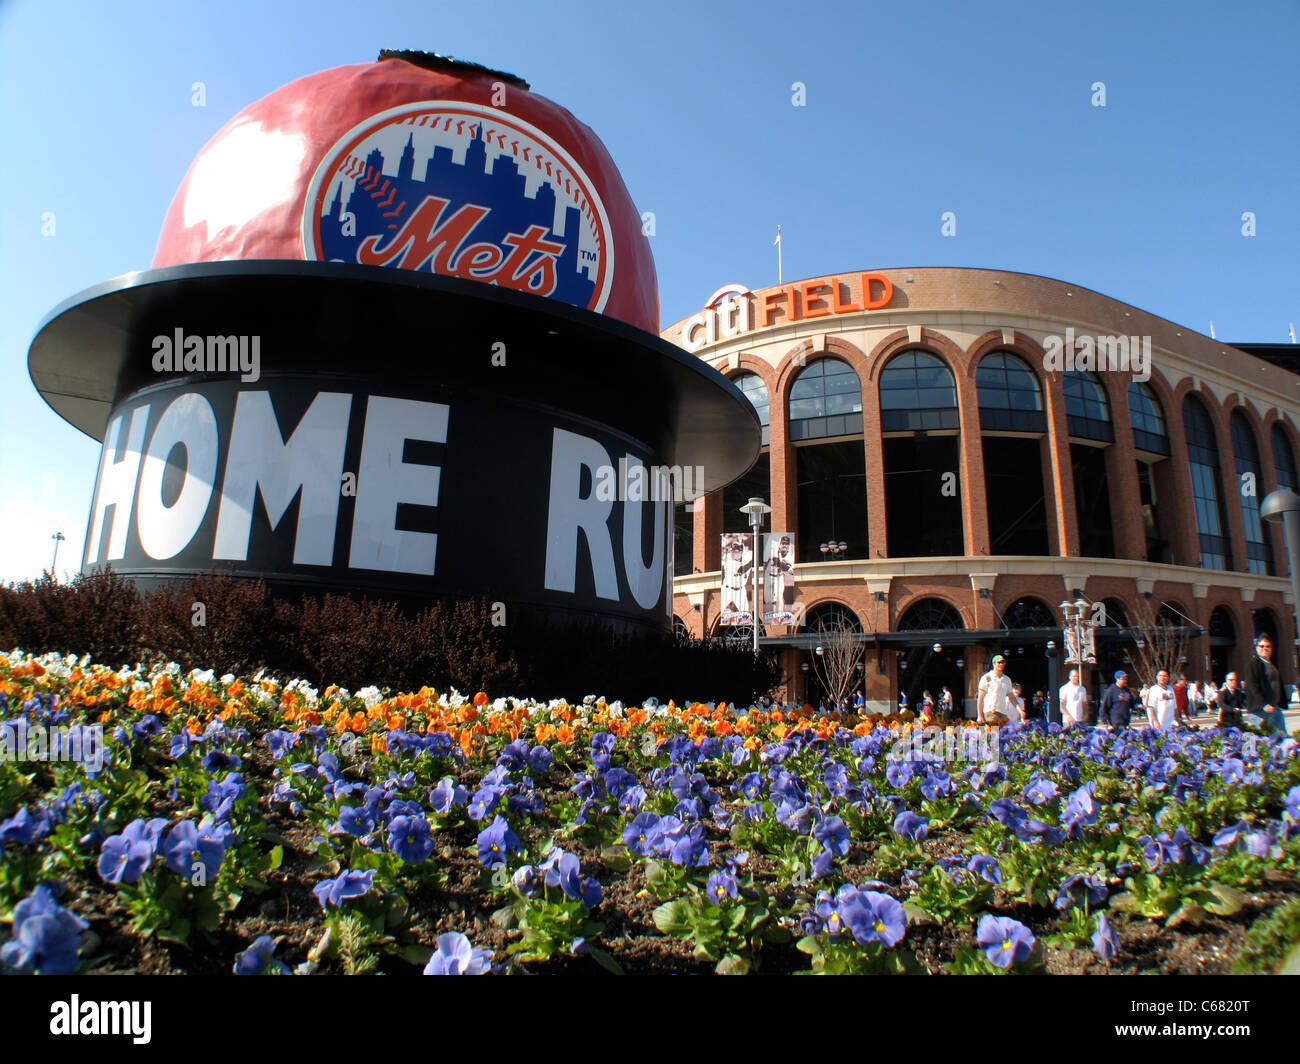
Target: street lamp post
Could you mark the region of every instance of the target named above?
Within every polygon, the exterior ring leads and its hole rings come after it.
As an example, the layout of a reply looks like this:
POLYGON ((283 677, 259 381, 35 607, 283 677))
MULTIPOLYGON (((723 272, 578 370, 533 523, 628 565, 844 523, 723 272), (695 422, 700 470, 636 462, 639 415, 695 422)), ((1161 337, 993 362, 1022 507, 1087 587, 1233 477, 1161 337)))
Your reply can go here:
POLYGON ((753 536, 754 595, 752 601, 753 652, 757 657, 759 650, 759 627, 762 615, 761 602, 761 581, 762 561, 761 530, 763 517, 772 510, 760 497, 751 497, 739 511, 747 515, 753 536))
POLYGON ((1046 651, 1049 672, 1048 683, 1047 719, 1048 723, 1060 722, 1058 699, 1059 676, 1057 647, 1054 641, 1048 641, 1046 651))
MULTIPOLYGON (((1086 660, 1084 634, 1084 617, 1091 604, 1081 597, 1072 602, 1063 601, 1059 604, 1064 618, 1064 627, 1073 638, 1066 640, 1065 664, 1077 664, 1080 674, 1080 682, 1083 683, 1083 671, 1086 660)), ((1056 678, 1052 678, 1049 682, 1053 688, 1049 700, 1049 719, 1059 719, 1056 678)), ((1056 653, 1054 643, 1049 643, 1049 672, 1055 671, 1056 653)))
POLYGON ((63 533, 57 532, 51 537, 54 541, 54 548, 51 569, 51 574, 56 574, 57 554, 60 542, 66 539, 63 533))
POLYGON ((1293 597, 1293 609, 1300 612, 1300 495, 1286 488, 1280 488, 1266 495, 1261 504, 1261 516, 1263 520, 1283 524, 1287 549, 1293 597))

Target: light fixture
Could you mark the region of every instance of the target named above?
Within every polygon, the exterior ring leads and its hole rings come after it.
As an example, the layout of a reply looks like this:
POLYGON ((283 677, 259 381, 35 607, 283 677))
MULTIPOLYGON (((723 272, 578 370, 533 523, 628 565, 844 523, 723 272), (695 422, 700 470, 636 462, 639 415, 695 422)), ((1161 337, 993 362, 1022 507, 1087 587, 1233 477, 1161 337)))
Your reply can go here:
POLYGON ((815 647, 815 653, 820 656, 824 656, 824 651, 823 646, 819 645, 815 647))
POLYGON ((933 652, 937 654, 942 652, 942 645, 936 642, 932 647, 933 652))
POLYGON ((809 664, 805 661, 800 664, 800 668, 801 672, 807 672, 809 669, 809 664))
POLYGON ((965 662, 963 658, 958 658, 955 663, 957 668, 961 669, 965 667, 965 662))

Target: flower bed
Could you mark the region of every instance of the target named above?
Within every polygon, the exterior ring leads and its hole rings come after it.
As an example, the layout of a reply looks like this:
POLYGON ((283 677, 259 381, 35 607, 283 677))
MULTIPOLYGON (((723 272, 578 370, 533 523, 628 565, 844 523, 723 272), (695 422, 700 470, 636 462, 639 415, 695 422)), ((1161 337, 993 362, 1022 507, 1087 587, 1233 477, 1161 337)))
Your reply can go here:
POLYGON ((13 971, 438 973, 623 971, 630 972, 1224 972, 1246 954, 1260 967, 1277 961, 1247 947, 1247 928, 1266 922, 1300 894, 1300 765, 1296 741, 1227 729, 1160 733, 1011 725, 994 731, 912 732, 910 723, 698 704, 546 703, 435 691, 314 690, 304 682, 165 669, 112 671, 75 658, 0 655, 0 710, 7 755, 0 763, 0 964, 13 971))

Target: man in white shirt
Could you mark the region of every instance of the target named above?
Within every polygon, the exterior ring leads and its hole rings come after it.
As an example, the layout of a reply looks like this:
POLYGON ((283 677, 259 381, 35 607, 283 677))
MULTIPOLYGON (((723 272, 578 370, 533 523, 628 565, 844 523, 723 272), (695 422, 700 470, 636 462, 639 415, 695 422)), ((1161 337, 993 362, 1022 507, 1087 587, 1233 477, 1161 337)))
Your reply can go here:
POLYGON ((1010 723, 1016 723, 1020 718, 1018 713, 1011 704, 1013 685, 1011 679, 1005 675, 1005 657, 996 654, 992 660, 992 668, 980 679, 977 700, 977 723, 986 723, 989 714, 998 713, 1006 717, 1010 723))
POLYGON ((1167 730, 1173 727, 1176 719, 1177 701, 1173 688, 1169 684, 1169 672, 1161 669, 1157 675, 1156 684, 1148 689, 1144 702, 1150 727, 1167 730))
POLYGON ((1079 670, 1071 669, 1068 682, 1060 688, 1059 701, 1062 723, 1067 726, 1086 723, 1086 714, 1087 692, 1085 687, 1081 684, 1079 670))

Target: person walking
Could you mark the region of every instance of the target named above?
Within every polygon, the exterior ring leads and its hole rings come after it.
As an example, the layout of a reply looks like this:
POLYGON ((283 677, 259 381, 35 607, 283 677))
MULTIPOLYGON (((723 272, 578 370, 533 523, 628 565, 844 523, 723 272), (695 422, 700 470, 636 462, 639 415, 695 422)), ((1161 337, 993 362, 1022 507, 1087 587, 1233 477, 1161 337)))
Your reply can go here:
POLYGON ((1231 671, 1226 677, 1223 687, 1219 690, 1217 701, 1218 709, 1217 725, 1222 728, 1234 727, 1241 728, 1243 723, 1242 714, 1248 707, 1248 697, 1245 687, 1241 684, 1237 673, 1231 671))
POLYGON ((1078 669, 1072 669, 1069 673, 1068 682, 1060 688, 1059 700, 1062 723, 1067 727, 1073 724, 1081 725, 1087 723, 1087 691, 1080 681, 1080 673, 1078 669))
POLYGON ((1179 720, 1185 720, 1189 723, 1191 716, 1188 693, 1188 683, 1185 675, 1180 673, 1178 681, 1173 688, 1176 700, 1176 714, 1179 720))
POLYGON ((1026 701, 1023 694, 1022 684, 1018 683, 1013 683, 1012 693, 1008 700, 1008 707, 1014 710, 1018 720, 1024 720, 1028 718, 1026 710, 1026 701))
POLYGON ((1134 708, 1140 704, 1136 692, 1129 687, 1126 673, 1118 669, 1114 674, 1114 681, 1104 694, 1100 708, 1100 722, 1117 730, 1129 728, 1134 708))
POLYGON ((1155 684, 1148 689, 1144 702, 1148 722, 1151 727, 1161 730, 1173 729, 1177 721, 1177 700, 1174 690, 1169 684, 1169 672, 1163 669, 1158 672, 1155 684))
POLYGON ((1031 702, 1031 706, 1029 716, 1034 719, 1045 720, 1047 715, 1047 699, 1043 691, 1040 690, 1035 692, 1031 702))
POLYGON ((942 689, 939 706, 941 718, 946 722, 950 722, 954 719, 953 712, 953 697, 949 687, 945 685, 942 689))
POLYGON ((1286 735, 1285 719, 1282 711, 1287 703, 1279 668, 1272 662, 1273 642, 1267 634, 1262 634, 1255 640, 1256 656, 1247 668, 1248 710, 1261 716, 1269 730, 1286 735))
POLYGON ((990 670, 982 676, 978 686, 977 707, 977 723, 985 724, 990 714, 999 713, 1012 723, 1016 722, 1011 715, 1010 699, 1013 691, 1012 681, 1005 673, 1006 663, 1004 657, 1000 654, 993 657, 990 670))

